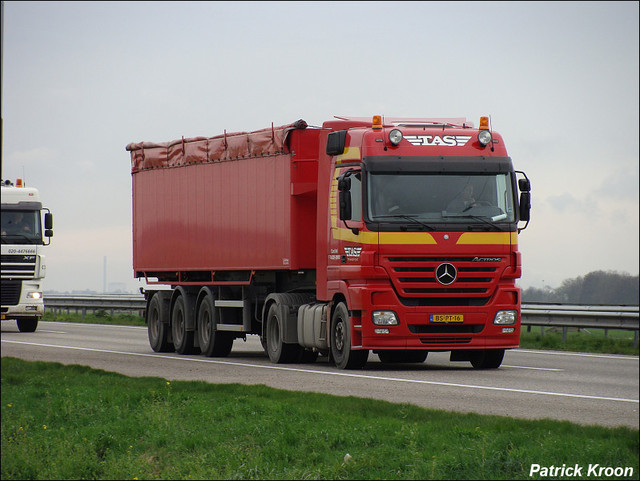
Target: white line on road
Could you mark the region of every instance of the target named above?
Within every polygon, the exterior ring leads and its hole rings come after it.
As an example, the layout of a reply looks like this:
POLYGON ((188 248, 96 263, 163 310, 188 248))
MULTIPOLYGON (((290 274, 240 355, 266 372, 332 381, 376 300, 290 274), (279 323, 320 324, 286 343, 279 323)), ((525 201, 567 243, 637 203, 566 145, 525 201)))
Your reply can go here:
POLYGON ((255 368, 323 375, 348 377, 371 380, 376 380, 429 385, 435 385, 473 389, 520 393, 586 399, 634 403, 639 403, 639 399, 632 399, 601 396, 551 392, 477 385, 398 378, 341 372, 331 372, 271 365, 264 365, 230 361, 223 361, 205 358, 181 357, 170 355, 140 353, 68 346, 35 343, 19 341, 11 341, 2 339, 3 343, 21 344, 34 346, 116 354, 176 360, 181 361, 197 362, 255 368))
POLYGON ((502 367, 514 368, 519 369, 525 369, 534 370, 547 371, 560 372, 564 371, 564 369, 556 368, 543 368, 539 367, 521 366, 508 365, 502 364, 502 367))

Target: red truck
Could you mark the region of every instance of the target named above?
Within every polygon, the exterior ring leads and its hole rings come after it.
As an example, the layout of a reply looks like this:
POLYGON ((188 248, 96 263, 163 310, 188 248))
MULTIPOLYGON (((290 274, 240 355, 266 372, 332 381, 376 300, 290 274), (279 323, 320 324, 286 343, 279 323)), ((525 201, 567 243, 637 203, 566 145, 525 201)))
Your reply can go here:
POLYGON ((315 128, 302 121, 250 132, 226 133, 213 137, 184 138, 167 143, 133 142, 126 147, 131 156, 133 200, 133 274, 159 289, 145 289, 149 340, 153 351, 176 351, 182 354, 202 352, 206 356, 228 356, 235 339, 257 334, 272 363, 313 362, 321 354, 343 370, 364 368, 371 350, 384 362, 424 362, 429 351, 451 351, 451 361, 470 361, 475 368, 499 368, 506 350, 520 346, 520 290, 515 281, 522 275, 517 233, 528 224, 530 213, 530 182, 523 172, 515 171, 501 136, 490 129, 488 117, 481 117, 478 129, 465 119, 373 118, 336 117, 315 128))

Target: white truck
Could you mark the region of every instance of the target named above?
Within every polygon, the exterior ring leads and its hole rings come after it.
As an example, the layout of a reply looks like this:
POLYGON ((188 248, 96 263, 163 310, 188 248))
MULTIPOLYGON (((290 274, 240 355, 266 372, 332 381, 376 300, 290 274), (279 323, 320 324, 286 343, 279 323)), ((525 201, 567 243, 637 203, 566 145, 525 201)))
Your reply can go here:
POLYGON ((48 245, 53 234, 53 218, 48 208, 43 208, 38 189, 31 187, 26 187, 20 178, 15 184, 10 181, 0 181, 1 197, 1 320, 15 319, 20 332, 34 332, 44 312, 42 282, 46 272, 45 257, 42 252, 44 245, 48 245))

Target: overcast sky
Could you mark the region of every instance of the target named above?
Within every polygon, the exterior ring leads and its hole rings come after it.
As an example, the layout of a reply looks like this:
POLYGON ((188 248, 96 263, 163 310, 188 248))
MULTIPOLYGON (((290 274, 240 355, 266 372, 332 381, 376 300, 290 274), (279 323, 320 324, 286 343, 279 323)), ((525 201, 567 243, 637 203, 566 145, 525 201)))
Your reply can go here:
POLYGON ((519 237, 524 266, 520 286, 557 287, 564 280, 597 270, 612 270, 637 275, 639 267, 639 62, 638 2, 334 2, 4 2, 2 112, 3 123, 2 178, 26 177, 26 184, 40 189, 44 204, 54 212, 55 234, 47 251, 48 276, 44 289, 63 291, 88 289, 102 292, 104 257, 107 261, 107 283, 122 283, 131 291, 142 285, 132 277, 130 157, 124 146, 133 141, 170 141, 181 137, 214 136, 226 131, 253 130, 303 119, 315 126, 335 116, 466 117, 477 125, 480 115, 491 115, 493 128, 502 134, 516 169, 525 171, 532 183, 532 221, 519 237))

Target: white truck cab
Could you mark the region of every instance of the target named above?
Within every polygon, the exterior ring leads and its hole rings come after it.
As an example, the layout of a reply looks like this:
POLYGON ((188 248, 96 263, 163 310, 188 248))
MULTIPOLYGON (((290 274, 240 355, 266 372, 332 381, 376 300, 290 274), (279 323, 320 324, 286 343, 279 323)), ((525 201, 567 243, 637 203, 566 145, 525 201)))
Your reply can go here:
POLYGON ((46 273, 45 257, 42 252, 44 245, 48 245, 52 234, 53 218, 48 209, 43 208, 37 188, 23 186, 22 180, 18 179, 15 184, 8 180, 0 182, 1 202, 1 320, 16 319, 20 332, 34 332, 40 319, 44 313, 42 282, 46 273))

